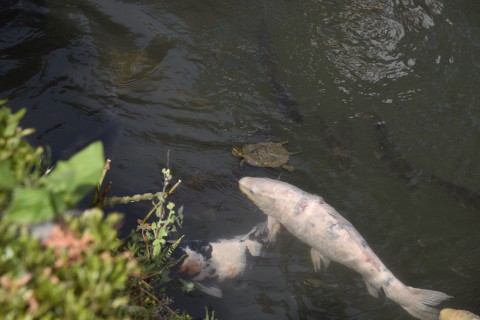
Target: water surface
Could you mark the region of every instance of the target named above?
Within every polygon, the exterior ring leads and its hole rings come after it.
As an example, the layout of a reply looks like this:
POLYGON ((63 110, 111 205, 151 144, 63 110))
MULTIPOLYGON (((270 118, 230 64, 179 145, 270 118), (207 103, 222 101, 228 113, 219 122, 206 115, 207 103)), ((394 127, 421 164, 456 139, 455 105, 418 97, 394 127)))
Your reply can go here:
MULTIPOLYGON (((480 96, 478 89, 480 70, 480 4, 474 1, 406 0, 384 1, 229 1, 22 1, 5 1, 0 12, 0 98, 9 98, 11 108, 27 107, 29 111, 24 124, 38 129, 31 141, 52 146, 54 159, 67 157, 90 140, 100 138, 106 142, 107 155, 113 159, 112 194, 118 195, 156 191, 162 186, 161 170, 168 163, 175 177, 186 181, 173 201, 186 207, 183 232, 191 239, 213 240, 243 234, 265 218, 238 190, 237 181, 243 176, 263 176, 281 179, 322 197, 352 222, 391 271, 407 285, 446 292, 456 297, 444 305, 480 313, 480 209, 453 195, 448 188, 415 176, 403 177, 400 167, 384 162, 374 124, 382 119, 399 154, 415 168, 414 173, 429 172, 456 185, 480 192, 479 176, 480 96), (282 169, 239 167, 239 160, 230 155, 233 146, 269 140, 286 141, 293 154, 290 162, 296 169, 292 174, 282 169)), ((196 316, 203 316, 205 305, 212 306, 220 319, 410 319, 406 312, 394 303, 369 296, 359 275, 333 263, 325 273, 314 273, 308 248, 284 231, 277 243, 253 260, 242 278, 221 285, 225 298, 217 299, 200 292, 176 296, 176 308, 184 308, 196 316)), ((146 206, 116 208, 127 212, 125 233, 145 211, 146 206)))

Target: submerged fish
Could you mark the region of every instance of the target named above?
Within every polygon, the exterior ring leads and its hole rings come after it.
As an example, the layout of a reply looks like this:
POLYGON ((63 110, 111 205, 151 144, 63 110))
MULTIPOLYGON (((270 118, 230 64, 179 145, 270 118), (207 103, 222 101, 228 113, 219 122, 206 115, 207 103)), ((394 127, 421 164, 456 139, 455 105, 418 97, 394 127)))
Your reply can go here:
POLYGON ((254 256, 259 256, 262 249, 264 236, 262 235, 264 223, 258 225, 245 235, 226 240, 220 240, 213 242, 198 240, 182 241, 174 252, 174 257, 181 258, 180 262, 173 271, 190 280, 195 282, 201 290, 211 295, 218 297, 222 296, 221 290, 215 287, 209 287, 198 281, 208 280, 209 279, 221 282, 227 279, 232 279, 242 274, 247 266, 247 254, 254 256))
MULTIPOLYGON (((266 12, 269 10, 265 6, 263 9, 263 15, 260 26, 259 53, 260 62, 261 66, 264 70, 265 75, 269 78, 271 90, 275 97, 277 102, 277 110, 286 116, 289 120, 295 124, 300 125, 304 125, 304 114, 302 106, 292 93, 277 77, 278 73, 279 59, 275 52, 267 22, 266 12)), ((353 165, 351 156, 346 152, 340 139, 334 132, 321 118, 317 118, 316 123, 320 134, 330 156, 341 170, 347 170, 351 169, 353 165)))
POLYGON ((264 11, 264 17, 262 18, 260 26, 259 53, 260 62, 265 71, 265 72, 269 79, 272 92, 277 100, 277 109, 295 124, 304 124, 304 118, 301 105, 293 95, 276 77, 277 72, 278 58, 274 51, 272 42, 269 36, 269 32, 264 11))
POLYGON ((441 310, 439 320, 480 320, 480 317, 470 312, 464 310, 460 310, 450 309, 446 308, 441 310))
POLYGON ((375 127, 378 141, 379 155, 380 159, 385 162, 390 172, 398 174, 398 176, 406 180, 410 183, 416 183, 421 181, 437 185, 445 189, 450 194, 457 198, 462 203, 480 211, 480 193, 460 185, 455 184, 438 176, 434 173, 418 169, 413 165, 401 154, 396 146, 393 142, 390 137, 384 121, 380 120, 375 123, 375 127))
POLYGON ((266 178, 243 177, 239 182, 241 191, 247 195, 268 217, 267 226, 267 241, 273 242, 282 224, 293 235, 311 247, 311 255, 315 270, 328 267, 331 259, 350 268, 361 274, 370 294, 377 297, 381 288, 389 299, 397 303, 413 316, 420 319, 437 320, 439 314, 438 310, 432 307, 451 297, 441 292, 414 288, 406 286, 395 277, 386 267, 369 246, 353 225, 342 216, 319 196, 310 194, 290 184, 283 182, 266 178))

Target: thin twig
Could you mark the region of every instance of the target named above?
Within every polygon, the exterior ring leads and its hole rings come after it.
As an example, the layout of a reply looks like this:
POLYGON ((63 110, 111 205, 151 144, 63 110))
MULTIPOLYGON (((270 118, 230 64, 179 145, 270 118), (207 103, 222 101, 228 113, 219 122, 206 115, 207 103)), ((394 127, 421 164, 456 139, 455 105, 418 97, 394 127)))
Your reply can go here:
POLYGON ((179 186, 182 181, 183 180, 178 180, 173 187, 169 190, 168 195, 169 195, 174 192, 175 189, 179 186))
POLYGON ((169 169, 171 168, 169 168, 170 156, 170 151, 168 148, 167 153, 167 159, 166 168, 169 169))
POLYGON ((102 194, 99 199, 99 203, 103 205, 104 202, 111 187, 112 183, 112 181, 109 181, 106 187, 105 187, 103 192, 102 193, 102 194))
POLYGON ((156 211, 157 208, 163 204, 163 202, 160 202, 156 204, 155 203, 153 207, 145 217, 142 221, 142 224, 145 224, 148 219, 152 214, 152 213, 156 211))
POLYGON ((91 207, 93 207, 96 205, 100 195, 100 189, 107 172, 110 168, 111 159, 107 159, 104 166, 99 179, 97 183, 94 195, 91 203, 91 207))
POLYGON ((141 194, 130 196, 117 197, 113 196, 106 199, 104 204, 108 205, 121 204, 126 204, 132 202, 137 202, 147 200, 152 200, 156 198, 160 198, 159 199, 163 198, 163 196, 164 192, 159 192, 154 194, 150 193, 141 194))
MULTIPOLYGON (((162 302, 157 298, 157 297, 146 290, 144 289, 140 286, 140 290, 142 291, 158 303, 162 302)), ((149 284, 142 280, 140 281, 142 282, 148 285, 149 284)))

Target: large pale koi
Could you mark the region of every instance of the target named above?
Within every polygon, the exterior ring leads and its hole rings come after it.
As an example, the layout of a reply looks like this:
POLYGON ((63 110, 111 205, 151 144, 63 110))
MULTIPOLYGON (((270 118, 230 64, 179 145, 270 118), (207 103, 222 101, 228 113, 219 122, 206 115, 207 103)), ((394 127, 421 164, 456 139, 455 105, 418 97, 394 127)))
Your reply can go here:
POLYGON ((315 270, 327 267, 331 260, 338 262, 358 272, 362 277, 370 294, 377 298, 381 288, 389 299, 397 303, 413 316, 420 319, 433 320, 438 319, 439 311, 432 307, 451 297, 440 292, 409 287, 400 282, 387 268, 372 250, 364 239, 351 223, 342 216, 319 196, 310 194, 294 186, 284 182, 265 178, 244 177, 239 182, 241 191, 247 195, 268 217, 267 226, 268 232, 267 239, 273 243, 282 224, 290 233, 311 247, 311 255, 315 270))

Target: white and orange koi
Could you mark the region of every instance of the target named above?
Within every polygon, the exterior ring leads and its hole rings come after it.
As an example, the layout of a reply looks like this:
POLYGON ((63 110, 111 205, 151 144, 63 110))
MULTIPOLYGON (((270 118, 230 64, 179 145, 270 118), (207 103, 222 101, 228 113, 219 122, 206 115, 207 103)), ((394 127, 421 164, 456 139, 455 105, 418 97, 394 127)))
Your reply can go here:
POLYGON ((256 256, 260 255, 263 244, 262 239, 265 237, 260 234, 261 228, 264 224, 259 224, 248 233, 231 239, 220 240, 213 242, 198 240, 182 241, 174 252, 174 256, 182 257, 181 261, 173 271, 194 282, 203 291, 211 295, 218 297, 222 296, 221 290, 215 287, 207 287, 200 281, 207 280, 213 280, 221 282, 227 279, 231 279, 235 278, 243 273, 247 265, 247 255, 256 256))

